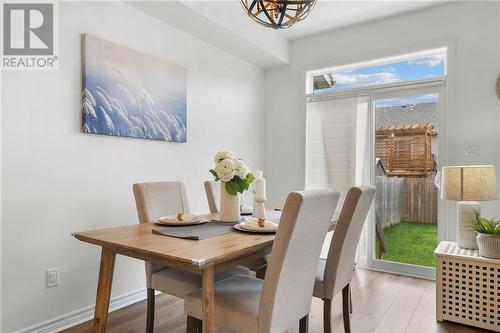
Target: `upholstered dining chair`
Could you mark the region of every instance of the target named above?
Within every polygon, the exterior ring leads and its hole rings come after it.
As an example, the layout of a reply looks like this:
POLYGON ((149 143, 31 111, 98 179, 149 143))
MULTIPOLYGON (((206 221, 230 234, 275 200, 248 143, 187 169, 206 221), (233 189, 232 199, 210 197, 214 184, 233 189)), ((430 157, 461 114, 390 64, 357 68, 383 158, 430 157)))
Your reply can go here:
POLYGON ((326 260, 320 259, 317 272, 313 295, 314 296, 322 299, 324 303, 324 333, 331 333, 331 309, 332 299, 342 290, 344 332, 350 333, 350 283, 354 269, 356 252, 362 230, 369 210, 375 196, 376 188, 369 186, 362 186, 360 187, 353 187, 348 191, 337 222, 330 245, 328 255, 326 260))
POLYGON ((219 211, 220 199, 220 182, 212 181, 204 181, 204 186, 210 213, 218 213, 219 211))
MULTIPOLYGON (((290 193, 287 198, 273 245, 268 267, 264 280, 239 274, 220 281, 214 284, 215 320, 216 325, 237 333, 260 333, 281 332, 299 323, 300 333, 306 333, 308 329, 308 316, 310 309, 316 270, 323 242, 328 231, 339 197, 338 192, 330 190, 312 190, 290 193)), ((201 291, 199 290, 185 297, 185 311, 188 316, 187 333, 199 331, 202 315, 201 291)))
MULTIPOLYGON (((139 221, 141 223, 150 223, 155 221, 162 216, 176 214, 180 212, 189 213, 189 205, 185 188, 182 182, 151 182, 145 183, 134 184, 133 189, 139 221)), ((147 315, 146 332, 153 332, 154 324, 155 296, 155 290, 182 298, 201 287, 202 283, 200 275, 178 269, 172 268, 146 261, 147 309, 147 315)), ((231 270, 216 275, 215 279, 223 279, 236 274, 249 275, 248 269, 242 267, 238 267, 231 270)))

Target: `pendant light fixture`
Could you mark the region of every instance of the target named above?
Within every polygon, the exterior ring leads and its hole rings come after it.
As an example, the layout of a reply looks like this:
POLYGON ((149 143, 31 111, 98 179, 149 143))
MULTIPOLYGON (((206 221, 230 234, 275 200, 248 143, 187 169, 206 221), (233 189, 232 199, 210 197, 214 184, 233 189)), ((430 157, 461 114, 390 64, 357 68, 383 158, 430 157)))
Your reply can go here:
POLYGON ((317 0, 240 0, 247 14, 256 22, 270 28, 279 29, 285 29, 302 20, 307 16, 314 6, 317 0))

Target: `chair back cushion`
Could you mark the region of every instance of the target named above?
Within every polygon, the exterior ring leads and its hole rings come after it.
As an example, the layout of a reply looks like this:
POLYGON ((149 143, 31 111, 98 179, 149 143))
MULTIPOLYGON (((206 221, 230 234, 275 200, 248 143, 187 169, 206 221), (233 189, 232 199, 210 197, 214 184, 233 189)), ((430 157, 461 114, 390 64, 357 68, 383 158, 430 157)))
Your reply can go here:
MULTIPOLYGON (((141 223, 149 223, 154 221, 163 216, 176 214, 180 212, 189 213, 189 206, 185 188, 182 182, 149 182, 147 183, 138 183, 133 185, 133 189, 139 221, 141 223)), ((166 268, 166 266, 145 261, 146 275, 146 282, 147 288, 152 288, 152 283, 151 279, 153 273, 166 268)))
POLYGON ((264 282, 260 303, 258 320, 259 332, 281 332, 296 324, 299 320, 310 312, 311 301, 318 262, 323 242, 331 224, 332 218, 339 199, 339 193, 332 190, 310 190, 299 192, 293 192, 289 194, 284 207, 273 246, 264 282))
POLYGON ((163 216, 176 214, 181 212, 185 213, 189 213, 189 206, 185 188, 182 182, 151 182, 147 183, 142 183, 134 184, 133 188, 139 220, 140 223, 145 223, 152 222, 163 216))
POLYGON ((210 213, 218 213, 219 211, 220 193, 220 182, 212 181, 205 181, 204 184, 206 194, 210 213))
POLYGON ((363 186, 359 187, 352 187, 348 192, 341 211, 338 222, 335 228, 329 250, 323 278, 326 298, 331 299, 351 281, 357 249, 362 230, 376 192, 375 188, 371 186, 363 186))

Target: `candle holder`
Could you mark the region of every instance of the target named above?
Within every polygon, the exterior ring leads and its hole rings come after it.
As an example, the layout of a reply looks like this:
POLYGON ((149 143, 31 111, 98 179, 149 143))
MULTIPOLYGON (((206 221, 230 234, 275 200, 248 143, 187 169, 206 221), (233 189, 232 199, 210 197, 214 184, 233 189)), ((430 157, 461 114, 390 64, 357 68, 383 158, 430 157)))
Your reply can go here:
POLYGON ((252 216, 256 218, 263 219, 267 218, 266 217, 265 208, 265 199, 261 200, 259 200, 256 198, 255 197, 252 216))
POLYGON ((252 216, 259 219, 266 219, 265 207, 265 203, 267 199, 266 196, 266 182, 263 176, 262 171, 258 170, 255 172, 256 180, 255 178, 254 195, 254 199, 253 212, 252 216))

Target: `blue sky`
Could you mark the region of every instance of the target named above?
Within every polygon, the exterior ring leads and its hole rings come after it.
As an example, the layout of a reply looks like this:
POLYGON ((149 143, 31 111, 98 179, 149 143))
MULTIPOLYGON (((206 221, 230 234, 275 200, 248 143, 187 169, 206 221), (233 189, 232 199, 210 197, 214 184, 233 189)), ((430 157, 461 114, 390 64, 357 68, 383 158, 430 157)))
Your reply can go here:
MULTIPOLYGON (((366 86, 393 83, 403 81, 418 80, 433 77, 437 77, 445 75, 445 53, 441 53, 412 60, 405 60, 378 66, 366 67, 354 70, 346 71, 332 74, 337 84, 333 88, 317 90, 315 92, 333 91, 366 86)), ((377 106, 404 105, 409 104, 429 102, 437 102, 437 94, 426 95, 405 98, 391 99, 377 102, 377 106)))
POLYGON ((393 98, 377 100, 376 99, 375 104, 376 108, 385 107, 395 106, 410 105, 424 103, 432 103, 438 102, 439 96, 436 92, 435 94, 426 94, 418 96, 410 96, 399 98, 393 98))

